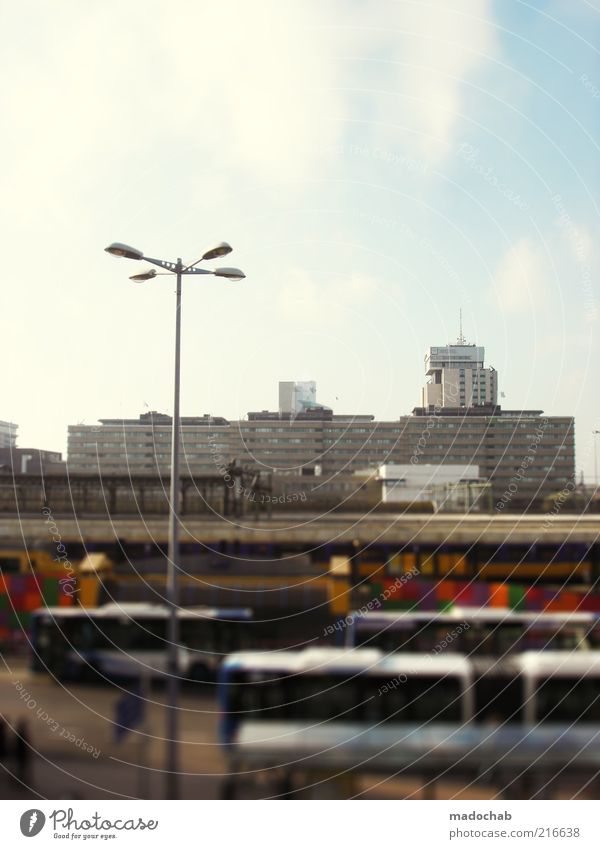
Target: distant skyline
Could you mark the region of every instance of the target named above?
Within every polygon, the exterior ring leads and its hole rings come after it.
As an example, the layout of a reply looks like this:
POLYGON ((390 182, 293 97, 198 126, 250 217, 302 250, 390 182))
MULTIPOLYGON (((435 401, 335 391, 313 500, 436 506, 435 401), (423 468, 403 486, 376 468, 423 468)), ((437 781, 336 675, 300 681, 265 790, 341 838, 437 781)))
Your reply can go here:
POLYGON ((111 241, 125 241, 155 256, 193 260, 215 241, 228 240, 235 249, 226 262, 245 270, 244 282, 184 280, 182 413, 241 417, 251 409, 276 408, 278 380, 316 380, 320 401, 336 410, 396 419, 419 404, 425 349, 456 340, 461 309, 466 340, 486 347, 486 362, 498 369, 502 407, 576 416, 577 471, 593 474, 593 430, 599 429, 600 214, 598 209, 600 114, 600 13, 596 2, 449 0, 375 0, 371 3, 224 0, 218 4, 141 2, 84 4, 71 0, 48 6, 27 0, 1 9, 5 87, 0 95, 4 122, 0 141, 3 194, 3 374, 0 419, 19 423, 19 445, 66 451, 66 425, 136 415, 147 409, 172 412, 173 287, 164 276, 138 286, 127 279, 144 264, 114 259, 102 250, 111 241))

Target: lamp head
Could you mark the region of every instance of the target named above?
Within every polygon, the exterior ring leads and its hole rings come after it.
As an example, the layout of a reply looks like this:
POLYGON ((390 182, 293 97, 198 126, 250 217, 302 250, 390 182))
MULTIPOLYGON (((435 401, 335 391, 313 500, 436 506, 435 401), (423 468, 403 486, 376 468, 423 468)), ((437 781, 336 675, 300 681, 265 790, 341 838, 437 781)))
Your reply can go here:
POLYGON ((136 282, 140 282, 152 279, 157 275, 156 269, 149 269, 144 272, 134 275, 130 276, 129 280, 130 279, 136 282))
POLYGON ((233 281, 245 279, 245 274, 240 269, 236 268, 226 267, 216 269, 213 273, 216 276, 226 278, 233 281))
POLYGON ((139 260, 143 259, 143 252, 123 243, 115 242, 105 248, 105 251, 115 256, 139 260))
POLYGON ((213 248, 205 252, 202 257, 202 260, 210 260, 218 258, 226 255, 232 252, 232 248, 229 244, 225 242, 221 242, 213 248))

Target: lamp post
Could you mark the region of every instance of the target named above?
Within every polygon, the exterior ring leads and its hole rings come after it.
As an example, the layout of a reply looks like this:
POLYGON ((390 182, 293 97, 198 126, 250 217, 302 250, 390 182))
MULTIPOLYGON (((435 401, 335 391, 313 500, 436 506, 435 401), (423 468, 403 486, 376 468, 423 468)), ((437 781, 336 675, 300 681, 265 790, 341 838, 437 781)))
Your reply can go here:
MULTIPOLYGON (((179 671, 178 667, 179 647, 178 607, 179 515, 180 481, 179 466, 180 428, 180 364, 182 276, 187 275, 212 275, 232 280, 243 280, 245 276, 241 269, 227 267, 208 270, 195 267, 202 261, 216 259, 232 252, 231 246, 224 242, 205 252, 201 259, 187 266, 183 265, 181 258, 174 262, 148 257, 141 251, 122 243, 114 242, 105 249, 111 255, 136 260, 144 260, 162 269, 162 273, 176 276, 175 348, 174 365, 174 393, 172 427, 169 523, 168 536, 167 599, 169 608, 168 631, 166 747, 166 797, 172 799, 179 798, 178 749, 178 731, 179 671)), ((131 276, 131 280, 139 282, 152 279, 160 273, 153 268, 131 276)))
POLYGON ((594 437, 594 485, 596 490, 598 487, 598 479, 597 456, 597 437, 600 433, 600 430, 593 430, 592 433, 594 437))

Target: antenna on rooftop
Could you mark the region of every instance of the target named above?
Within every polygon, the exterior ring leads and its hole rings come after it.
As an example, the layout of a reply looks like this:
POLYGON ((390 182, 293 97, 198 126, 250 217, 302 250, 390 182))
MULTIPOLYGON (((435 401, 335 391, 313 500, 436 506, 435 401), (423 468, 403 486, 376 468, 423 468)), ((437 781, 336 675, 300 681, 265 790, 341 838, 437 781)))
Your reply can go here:
POLYGON ((457 345, 466 345, 466 340, 463 334, 462 319, 462 309, 459 309, 459 335, 457 341, 457 345))

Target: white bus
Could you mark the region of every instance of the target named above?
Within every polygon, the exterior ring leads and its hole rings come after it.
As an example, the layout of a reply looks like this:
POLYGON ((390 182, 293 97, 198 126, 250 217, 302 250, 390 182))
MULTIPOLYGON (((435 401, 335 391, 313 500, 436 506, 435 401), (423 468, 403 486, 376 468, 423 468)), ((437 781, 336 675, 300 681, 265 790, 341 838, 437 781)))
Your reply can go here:
MULTIPOLYGON (((477 692, 477 663, 458 653, 436 655, 401 653, 386 655, 378 649, 313 649, 300 652, 236 653, 225 660, 220 670, 219 693, 221 716, 220 738, 228 754, 231 772, 223 787, 223 796, 234 796, 244 777, 262 770, 276 781, 276 796, 293 792, 293 776, 301 776, 301 786, 319 785, 324 776, 350 776, 362 772, 420 776, 430 782, 441 776, 460 776, 474 782, 493 775, 501 787, 509 788, 517 776, 542 777, 542 788, 548 774, 596 775, 600 770, 600 652, 540 651, 511 656, 503 670, 514 687, 499 699, 497 689, 477 692)), ((516 794, 530 792, 521 786, 516 794)))
POLYGON ((531 725, 543 723, 563 724, 582 723, 596 724, 600 732, 600 652, 573 653, 569 652, 550 651, 546 652, 527 652, 518 657, 516 662, 518 673, 523 679, 524 710, 523 715, 524 722, 531 725))
MULTIPOLYGON (((164 675, 167 670, 167 631, 169 612, 168 606, 142 603, 114 603, 95 608, 69 607, 40 608, 33 613, 31 626, 32 666, 35 671, 49 671, 55 678, 76 680, 92 673, 108 676, 147 674, 151 677, 164 675)), ((180 608, 178 614, 181 644, 178 653, 178 665, 180 676, 195 679, 213 674, 224 656, 246 645, 250 635, 244 626, 252 621, 252 611, 245 609, 202 608, 180 608)))
POLYGON ((413 724, 420 727, 429 722, 460 724, 472 717, 472 672, 467 660, 457 655, 442 657, 414 654, 385 655, 378 649, 353 650, 321 648, 312 648, 301 651, 261 652, 242 652, 230 655, 222 665, 219 678, 219 697, 221 712, 221 741, 227 745, 235 741, 242 730, 246 739, 256 733, 264 736, 266 728, 277 726, 279 735, 283 731, 289 745, 290 736, 302 736, 305 742, 313 736, 322 737, 323 731, 330 735, 333 726, 350 740, 357 729, 382 727, 388 725, 413 724))
POLYGON ((600 648, 600 615, 589 612, 558 612, 516 611, 506 608, 456 606, 450 611, 409 612, 399 611, 355 611, 349 615, 350 622, 346 635, 346 646, 379 648, 385 652, 408 651, 431 652, 456 652, 465 654, 501 657, 509 653, 546 649, 570 650, 600 648))

